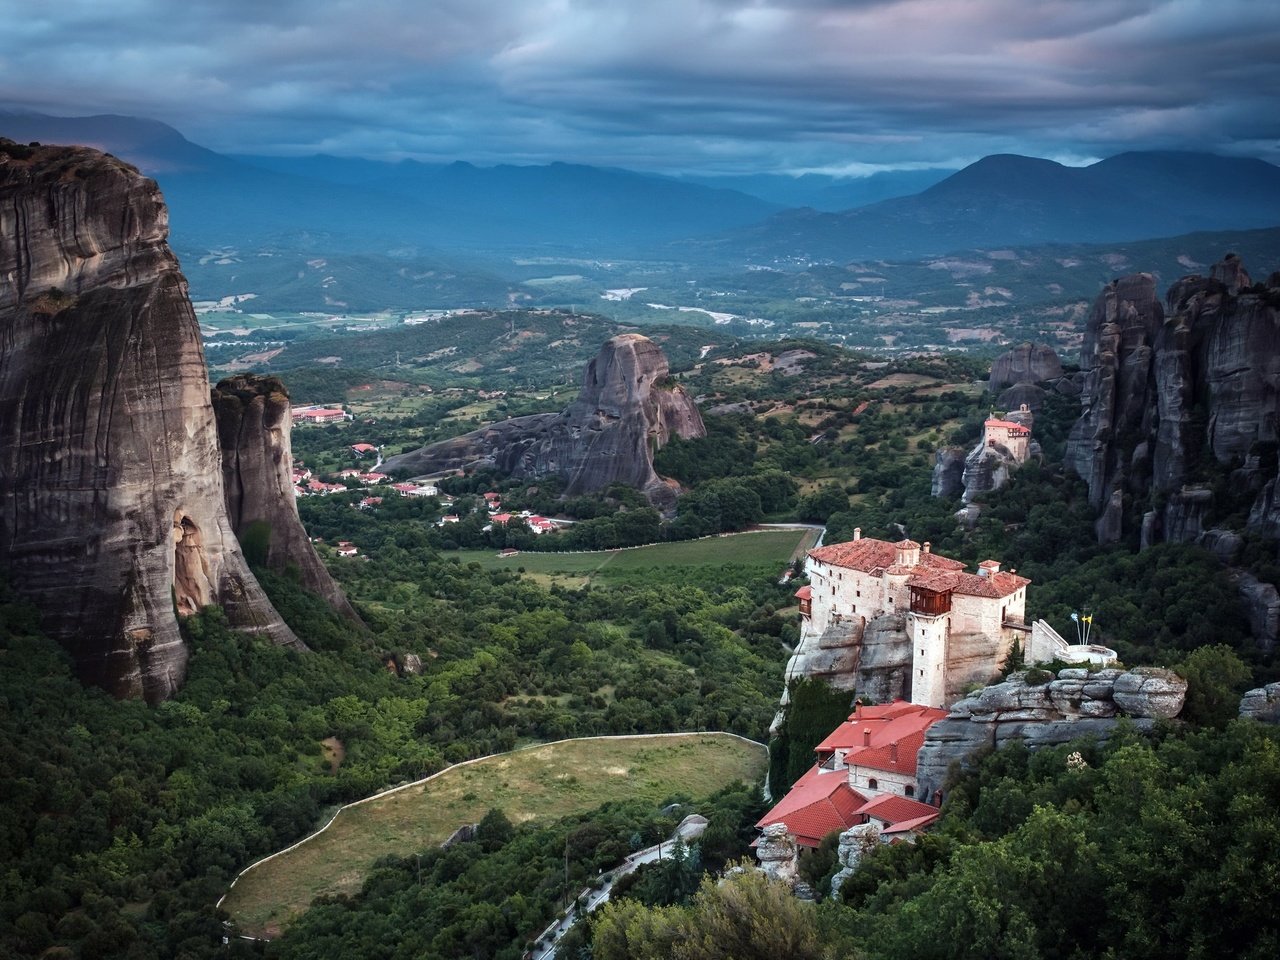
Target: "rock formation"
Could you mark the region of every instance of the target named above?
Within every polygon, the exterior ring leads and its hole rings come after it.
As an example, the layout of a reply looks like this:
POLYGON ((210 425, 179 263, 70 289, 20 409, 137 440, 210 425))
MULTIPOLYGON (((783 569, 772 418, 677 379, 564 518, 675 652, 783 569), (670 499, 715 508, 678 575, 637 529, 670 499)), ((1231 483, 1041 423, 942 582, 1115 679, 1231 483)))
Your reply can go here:
POLYGON ((932 496, 950 499, 962 494, 964 490, 964 477, 966 454, 964 448, 957 446, 949 446, 938 449, 935 455, 935 463, 932 479, 931 492, 932 496))
POLYGON ((1264 723, 1280 724, 1280 681, 1247 691, 1242 698, 1238 715, 1243 718, 1252 718, 1264 723))
POLYGON ((294 569, 302 586, 325 599, 336 612, 358 623, 358 617, 316 553, 300 521, 291 478, 291 404, 284 386, 278 378, 244 373, 220 382, 212 394, 222 456, 222 477, 227 511, 234 531, 247 552, 261 549, 262 557, 252 559, 282 574, 294 569))
POLYGON ((932 495, 951 498, 959 494, 964 504, 969 505, 986 493, 1000 489, 1008 483, 1010 475, 1028 459, 1041 456, 1040 445, 1029 437, 1034 423, 1034 415, 1024 403, 1019 409, 1009 411, 1002 419, 991 418, 985 422, 983 435, 967 453, 961 447, 947 447, 937 451, 932 481, 932 495), (1011 436, 1010 426, 1024 428, 1020 435, 1011 436))
MULTIPOLYGON (((836 690, 856 691, 873 702, 884 703, 909 696, 912 663, 910 638, 907 633, 905 616, 896 612, 874 617, 864 623, 859 619, 845 618, 833 620, 821 634, 803 637, 792 654, 784 674, 788 681, 794 678, 817 678, 836 690)), ((775 735, 781 727, 790 700, 786 684, 770 732, 775 735)))
POLYGON ((756 855, 761 871, 771 878, 792 885, 797 881, 798 848, 795 840, 788 833, 788 829, 786 823, 773 823, 764 827, 756 847, 756 855))
POLYGON ((870 820, 865 823, 855 825, 839 835, 837 858, 842 868, 833 875, 830 885, 830 894, 832 898, 838 898, 840 890, 846 880, 854 874, 865 857, 881 845, 881 827, 877 821, 870 820))
POLYGON ((1028 673, 1016 674, 1001 683, 986 688, 954 704, 947 718, 932 725, 926 732, 925 741, 917 757, 917 775, 924 796, 942 788, 952 762, 966 763, 971 755, 985 747, 998 747, 1015 738, 1023 739, 1031 749, 1063 744, 1084 736, 1107 740, 1122 716, 1141 729, 1150 729, 1157 720, 1176 717, 1183 707, 1188 683, 1167 668, 1143 667, 1127 671, 1107 669, 1092 672, 1084 668, 1065 668, 1046 683, 1027 683, 1028 673))
POLYGON ((0 571, 43 612, 45 629, 69 650, 79 676, 118 695, 163 700, 181 684, 189 655, 179 631, 179 618, 219 603, 233 626, 303 649, 266 598, 245 563, 224 506, 220 455, 198 327, 176 259, 167 247, 167 212, 155 183, 116 159, 85 148, 25 148, 0 140, 0 571))
POLYGON ((1232 574, 1246 616, 1250 624, 1252 634, 1260 649, 1268 653, 1272 651, 1280 634, 1280 593, 1274 584, 1258 580, 1255 576, 1243 571, 1237 571, 1232 574))
POLYGON ((1227 512, 1235 506, 1218 502, 1204 479, 1209 473, 1231 474, 1231 496, 1252 498, 1249 528, 1271 536, 1280 535, 1280 504, 1276 504, 1277 444, 1280 421, 1280 275, 1273 275, 1264 286, 1253 285, 1238 258, 1231 256, 1213 267, 1210 277, 1192 276, 1173 284, 1162 307, 1151 275, 1140 274, 1113 281, 1102 292, 1089 315, 1082 352, 1084 379, 1081 414, 1068 441, 1066 463, 1088 483, 1090 500, 1099 513, 1097 535, 1103 543, 1140 530, 1145 542, 1198 540, 1215 513, 1227 512))
POLYGON ((1057 379, 1063 375, 1062 365, 1056 353, 1049 345, 1025 342, 1000 355, 992 363, 988 386, 990 392, 999 393, 1006 388, 1018 384, 1034 384, 1057 379))
POLYGON ((562 413, 517 418, 389 459, 385 464, 387 471, 410 470, 419 473, 435 473, 485 464, 520 479, 555 475, 565 480, 564 494, 573 495, 596 491, 618 482, 642 490, 654 503, 669 503, 675 494, 653 470, 653 454, 674 434, 687 439, 706 435, 701 416, 691 397, 670 380, 668 363, 658 344, 639 334, 622 334, 607 341, 586 368, 582 390, 576 400, 562 413))

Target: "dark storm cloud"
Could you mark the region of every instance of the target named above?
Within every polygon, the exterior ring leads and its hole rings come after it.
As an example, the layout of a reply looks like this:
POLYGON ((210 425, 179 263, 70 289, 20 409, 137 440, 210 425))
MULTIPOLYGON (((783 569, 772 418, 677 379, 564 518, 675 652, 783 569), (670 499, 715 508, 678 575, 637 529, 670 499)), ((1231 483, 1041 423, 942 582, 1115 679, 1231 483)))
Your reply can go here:
POLYGON ((567 159, 660 169, 785 169, 957 161, 1001 150, 1080 158, 1135 148, 1178 147, 1280 156, 1280 4, 1255 0, 874 0, 761 0, 551 0, 307 0, 13 2, 0 0, 0 101, 58 113, 123 112, 162 118, 214 148, 528 161, 567 159))

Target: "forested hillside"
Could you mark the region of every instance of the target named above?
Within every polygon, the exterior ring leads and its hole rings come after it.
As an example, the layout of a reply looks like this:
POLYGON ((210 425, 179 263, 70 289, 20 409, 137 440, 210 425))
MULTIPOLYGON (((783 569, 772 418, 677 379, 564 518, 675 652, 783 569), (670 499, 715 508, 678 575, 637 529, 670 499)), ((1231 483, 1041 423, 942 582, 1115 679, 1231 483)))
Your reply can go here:
MULTIPOLYGON (((495 817, 476 843, 451 852, 411 851, 375 867, 361 896, 319 906, 269 947, 232 939, 213 907, 239 869, 317 828, 335 806, 465 759, 530 742, 593 734, 715 729, 765 738, 796 629, 784 555, 738 546, 764 534, 700 541, 698 554, 670 560, 556 564, 554 551, 718 532, 761 521, 826 523, 828 543, 850 535, 911 536, 970 563, 995 556, 1032 579, 1027 612, 1065 628, 1070 610, 1094 610, 1097 635, 1130 662, 1170 664, 1194 677, 1196 728, 1167 730, 1151 745, 1123 738, 1102 753, 1081 745, 1085 769, 1066 765, 1066 751, 1000 754, 952 789, 943 830, 918 846, 888 849, 846 892, 847 904, 786 905, 786 915, 812 927, 794 955, 906 956, 947 944, 952 956, 1062 956, 1057 938, 1072 937, 1085 958, 1123 942, 1125 955, 1197 954, 1194 918, 1245 954, 1264 956, 1275 938, 1250 887, 1274 856, 1275 826, 1262 799, 1275 793, 1275 737, 1245 725, 1220 729, 1243 686, 1276 677, 1273 654, 1257 647, 1224 567, 1193 547, 1096 546, 1082 486, 1056 466, 1073 404, 1056 397, 1036 421, 1045 456, 987 499, 974 530, 958 525, 953 501, 928 495, 934 450, 947 443, 971 444, 989 407, 977 362, 961 357, 883 361, 800 340, 755 353, 737 344, 688 354, 675 376, 701 399, 709 437, 667 446, 658 467, 688 490, 670 523, 622 489, 560 502, 554 486, 479 474, 443 484, 456 499, 386 497, 373 509, 356 509, 367 489, 303 499, 301 515, 369 629, 341 624, 287 578, 258 572, 278 609, 315 652, 303 656, 228 632, 215 609, 186 622, 194 653, 187 687, 159 708, 111 700, 74 682, 61 649, 41 636, 35 614, 5 595, 0 659, 0 758, 8 773, 3 810, 0 945, 14 957, 328 956, 341 946, 355 955, 517 956, 564 894, 561 854, 568 837, 571 888, 660 818, 657 808, 626 806, 570 822, 509 830, 495 817), (480 493, 499 490, 505 506, 562 515, 580 523, 540 539, 488 525, 480 493), (440 935, 415 934, 393 921, 431 902, 440 935), (342 560, 329 548, 341 538, 356 543, 358 556, 342 560), (493 914, 494 877, 511 909, 493 914), (496 550, 513 544, 529 552, 498 562, 496 550), (464 515, 459 524, 437 524, 445 509, 464 515), (972 893, 987 910, 956 908, 972 893)), ((350 445, 369 440, 389 450, 456 433, 538 402, 539 386, 488 397, 468 385, 423 392, 413 380, 347 383, 311 373, 310 387, 354 410, 353 422, 296 429, 293 449, 317 471, 361 464, 350 445)), ((638 876, 627 896, 669 907, 650 918, 625 901, 567 942, 611 958, 619 923, 642 923, 654 940, 635 940, 633 956, 672 956, 671 937, 705 922, 746 922, 714 887, 694 893, 701 867, 638 876)), ((721 819, 696 853, 704 867, 741 854, 760 803, 747 787, 703 806, 721 819)), ((842 708, 819 697, 784 766, 802 770, 809 738, 842 708)), ((1245 560, 1264 579, 1275 577, 1274 554, 1261 542, 1247 545, 1245 560)))

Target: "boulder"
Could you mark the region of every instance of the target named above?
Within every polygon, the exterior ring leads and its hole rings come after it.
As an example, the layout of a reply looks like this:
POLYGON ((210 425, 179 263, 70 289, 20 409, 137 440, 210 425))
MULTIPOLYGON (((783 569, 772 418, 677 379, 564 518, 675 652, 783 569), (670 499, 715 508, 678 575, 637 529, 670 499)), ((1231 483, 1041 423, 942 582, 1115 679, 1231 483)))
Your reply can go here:
POLYGON ((856 870, 864 858, 881 844, 881 828, 877 821, 870 821, 864 824, 858 824, 841 833, 839 837, 837 856, 841 869, 831 878, 830 893, 833 898, 838 898, 839 891, 843 884, 856 870))
POLYGON ((1153 667, 1139 667, 1122 674, 1114 680, 1113 697, 1116 706, 1129 716, 1139 718, 1168 719, 1178 715, 1184 705, 1188 682, 1169 669, 1153 667))
POLYGON ((764 827, 756 847, 756 855, 761 871, 773 879, 779 880, 789 885, 794 884, 797 878, 798 851, 796 841, 788 833, 786 823, 774 823, 764 827))
POLYGON ((1276 682, 1246 692, 1240 701, 1239 716, 1273 724, 1280 724, 1280 682, 1276 682))
POLYGON ((917 759, 917 774, 923 797, 943 788, 951 765, 966 766, 978 751, 1021 739, 1032 749, 1068 743, 1084 736, 1106 741, 1121 719, 1141 730, 1152 730, 1157 720, 1176 716, 1185 700, 1186 682, 1171 671, 1156 668, 1139 668, 1127 672, 1111 668, 1095 671, 1075 667, 1063 669, 1047 683, 1027 685, 1025 673, 1018 673, 955 702, 946 718, 929 727, 917 759))

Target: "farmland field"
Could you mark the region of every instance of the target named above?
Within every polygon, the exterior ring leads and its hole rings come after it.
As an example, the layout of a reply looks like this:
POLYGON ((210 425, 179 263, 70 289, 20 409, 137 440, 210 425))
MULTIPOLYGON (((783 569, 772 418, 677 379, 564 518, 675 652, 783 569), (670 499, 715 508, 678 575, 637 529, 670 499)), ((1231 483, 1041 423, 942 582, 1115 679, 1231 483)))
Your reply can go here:
POLYGON ((451 555, 464 562, 477 562, 485 569, 519 569, 536 578, 579 579, 629 574, 639 570, 655 568, 723 566, 727 564, 746 566, 772 566, 780 569, 793 559, 812 547, 818 532, 814 529, 772 529, 763 531, 728 535, 624 549, 571 553, 522 552, 508 557, 500 557, 494 550, 463 550, 451 555))

